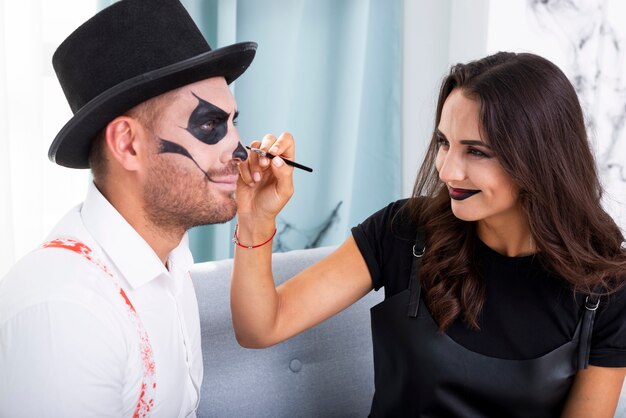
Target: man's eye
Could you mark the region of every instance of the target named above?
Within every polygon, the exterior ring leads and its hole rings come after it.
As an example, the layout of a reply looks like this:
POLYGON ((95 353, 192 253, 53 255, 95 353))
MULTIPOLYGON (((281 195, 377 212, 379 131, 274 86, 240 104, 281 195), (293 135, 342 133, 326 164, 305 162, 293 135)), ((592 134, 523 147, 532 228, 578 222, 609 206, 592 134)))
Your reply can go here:
POLYGON ((216 122, 211 120, 212 121, 208 121, 200 126, 200 129, 204 131, 210 131, 214 129, 216 125, 216 122))

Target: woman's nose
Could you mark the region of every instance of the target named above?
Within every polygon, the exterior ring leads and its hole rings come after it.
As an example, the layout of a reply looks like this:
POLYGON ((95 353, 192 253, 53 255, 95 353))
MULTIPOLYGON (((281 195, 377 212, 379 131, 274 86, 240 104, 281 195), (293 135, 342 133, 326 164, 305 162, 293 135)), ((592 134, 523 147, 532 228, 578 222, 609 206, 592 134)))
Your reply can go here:
POLYGON ((461 181, 465 179, 465 168, 461 158, 455 154, 457 153, 448 152, 443 159, 439 172, 439 176, 442 181, 446 183, 457 181, 461 181))

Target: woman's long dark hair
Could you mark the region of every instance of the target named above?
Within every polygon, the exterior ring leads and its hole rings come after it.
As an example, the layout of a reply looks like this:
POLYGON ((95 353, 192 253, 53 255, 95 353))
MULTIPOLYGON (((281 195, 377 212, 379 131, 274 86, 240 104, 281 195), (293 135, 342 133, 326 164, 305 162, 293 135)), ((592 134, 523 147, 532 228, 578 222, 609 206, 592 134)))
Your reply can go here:
MULTIPOLYGON (((626 252, 623 247, 624 238, 618 226, 601 206, 602 189, 586 132, 583 114, 575 90, 558 66, 534 54, 500 52, 477 61, 454 66, 442 84, 437 105, 435 127, 439 124, 444 102, 453 89, 461 89, 466 96, 479 102, 482 131, 503 168, 519 189, 519 204, 529 220, 531 234, 539 251, 537 256, 544 267, 571 283, 574 291, 588 293, 599 283, 610 294, 623 284, 626 267, 626 252)), ((479 328, 478 317, 484 303, 484 283, 475 259, 477 239, 474 222, 461 221, 453 215, 447 189, 438 176, 435 166, 437 139, 434 134, 417 179, 409 205, 412 215, 426 230, 427 245, 419 275, 433 316, 443 332, 460 314, 470 327, 479 328)))

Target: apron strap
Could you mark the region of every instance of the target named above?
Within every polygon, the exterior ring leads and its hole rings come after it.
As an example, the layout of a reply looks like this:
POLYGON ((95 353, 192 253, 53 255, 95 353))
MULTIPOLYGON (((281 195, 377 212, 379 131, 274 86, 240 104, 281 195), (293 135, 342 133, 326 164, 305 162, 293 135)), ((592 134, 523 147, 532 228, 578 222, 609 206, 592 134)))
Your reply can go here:
POLYGON ((583 314, 581 329, 581 334, 579 342, 578 355, 578 369, 586 369, 589 364, 590 349, 591 345, 592 333, 595 315, 600 302, 600 294, 602 290, 601 286, 597 285, 594 288, 591 294, 586 297, 585 302, 585 308, 583 314))
POLYGON ((425 241, 424 230, 420 227, 418 230, 415 243, 412 250, 413 256, 413 260, 409 283, 409 290, 410 292, 409 303, 407 307, 407 315, 410 317, 417 317, 418 310, 421 291, 421 286, 418 279, 418 274, 421 263, 421 259, 425 250, 425 241))
MULTIPOLYGON (((578 369, 585 369, 588 367, 590 354, 591 340, 595 314, 600 302, 600 294, 603 290, 599 285, 594 288, 592 293, 586 297, 582 321, 581 332, 578 351, 578 369)), ((413 254, 413 259, 409 283, 410 298, 407 308, 407 316, 412 317, 417 317, 421 292, 421 286, 419 282, 418 275, 421 262, 425 249, 425 240, 423 228, 419 228, 417 234, 416 240, 412 250, 413 254)))

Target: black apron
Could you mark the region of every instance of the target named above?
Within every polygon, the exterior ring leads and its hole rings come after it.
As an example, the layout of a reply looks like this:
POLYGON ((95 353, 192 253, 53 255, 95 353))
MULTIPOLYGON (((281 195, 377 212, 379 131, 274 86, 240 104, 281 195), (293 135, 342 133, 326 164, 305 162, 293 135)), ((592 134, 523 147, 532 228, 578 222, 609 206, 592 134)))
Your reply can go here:
POLYGON ((424 245, 421 231, 413 250, 414 256, 409 288, 385 300, 371 309, 371 320, 374 354, 375 390, 370 417, 555 417, 560 415, 577 370, 587 367, 593 321, 600 298, 589 297, 571 341, 538 358, 525 360, 509 360, 490 357, 468 350, 443 333, 438 333, 438 327, 425 305, 420 302, 421 287, 417 276, 424 245))

